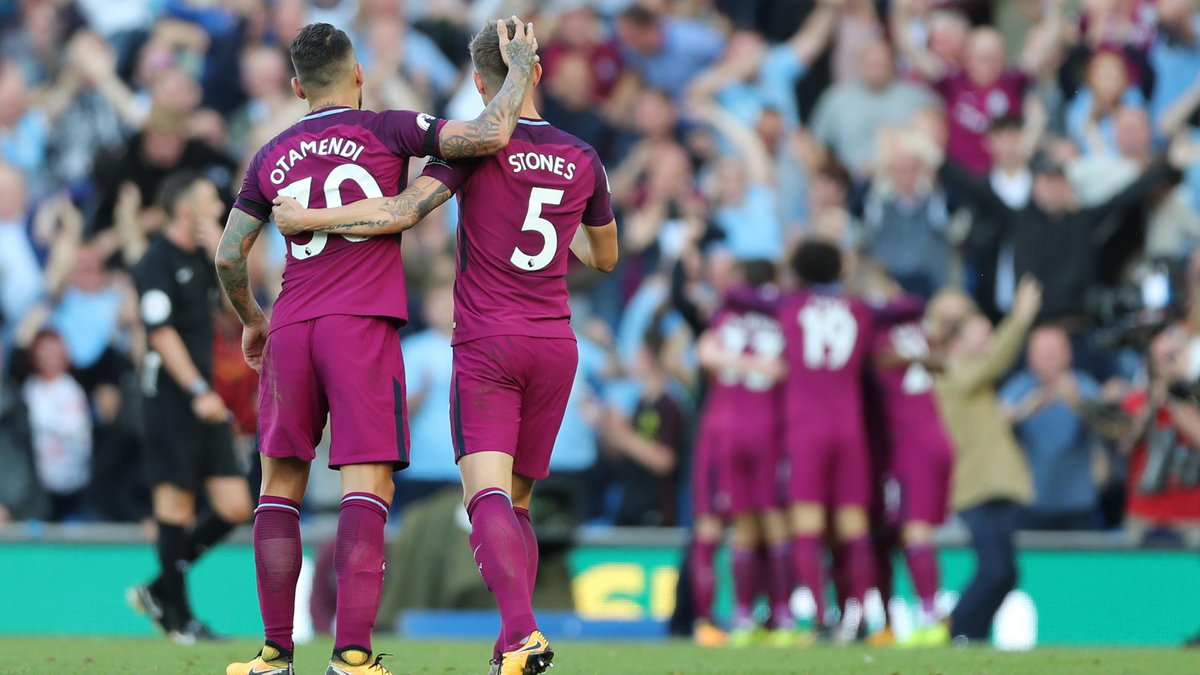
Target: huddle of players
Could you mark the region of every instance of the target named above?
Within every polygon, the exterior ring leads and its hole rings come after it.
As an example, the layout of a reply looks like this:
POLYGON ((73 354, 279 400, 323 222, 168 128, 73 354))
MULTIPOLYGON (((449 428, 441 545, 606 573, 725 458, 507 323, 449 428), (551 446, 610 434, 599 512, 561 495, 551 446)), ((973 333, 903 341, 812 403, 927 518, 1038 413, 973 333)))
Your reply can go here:
POLYGON ((953 450, 937 414, 928 362, 930 353, 920 321, 922 306, 870 262, 859 263, 852 283, 842 287, 843 258, 837 246, 816 240, 802 243, 788 262, 797 284, 789 289, 776 284, 776 267, 767 260, 742 263, 742 285, 731 289, 698 344, 698 360, 710 374, 710 387, 700 423, 693 479, 695 537, 688 563, 697 618, 695 638, 699 644, 744 646, 760 639, 781 646, 803 644, 820 635, 851 642, 862 633, 864 595, 874 586, 890 597, 890 557, 897 542, 902 548, 920 605, 910 642, 921 645, 945 644, 950 637, 935 608, 939 571, 931 535, 945 517, 953 450), (731 557, 736 609, 729 635, 713 625, 714 556, 725 525, 733 525, 731 557), (813 630, 797 630, 789 602, 796 589, 806 589, 815 607, 813 630), (839 626, 826 626, 826 580, 832 575, 841 605, 839 626), (753 612, 759 594, 767 594, 770 632, 763 636, 753 612), (826 552, 831 553, 833 575, 826 572, 826 552))
POLYGON ((485 27, 470 44, 476 86, 487 107, 475 121, 447 121, 408 111, 361 111, 362 72, 346 34, 327 24, 307 25, 291 45, 296 96, 310 101, 310 113, 263 147, 251 162, 216 256, 218 276, 244 327, 243 346, 247 362, 261 370, 259 401, 263 485, 254 525, 255 565, 266 641, 256 658, 227 666, 227 675, 293 675, 292 615, 302 554, 298 515, 315 449, 328 418, 331 429, 330 467, 340 470, 343 494, 335 543, 337 601, 334 651, 325 675, 389 675, 370 644, 383 581, 383 533, 392 495, 392 473, 407 466, 409 454, 403 367, 398 330, 408 316, 399 235, 457 192, 459 212, 450 424, 472 529, 470 541, 481 574, 501 610, 501 630, 493 649, 492 674, 535 675, 550 667, 553 653, 530 608, 539 550, 528 513, 534 481, 547 477, 550 455, 565 409, 578 360, 565 283, 569 251, 585 264, 609 272, 617 262, 617 238, 605 173, 593 148, 539 119, 531 92, 541 75, 532 28, 514 18, 485 27), (283 286, 269 322, 250 289, 245 260, 265 221, 273 215, 288 244, 283 286), (548 170, 512 170, 516 154, 553 157, 548 170), (432 155, 424 173, 406 188, 408 159, 432 155))

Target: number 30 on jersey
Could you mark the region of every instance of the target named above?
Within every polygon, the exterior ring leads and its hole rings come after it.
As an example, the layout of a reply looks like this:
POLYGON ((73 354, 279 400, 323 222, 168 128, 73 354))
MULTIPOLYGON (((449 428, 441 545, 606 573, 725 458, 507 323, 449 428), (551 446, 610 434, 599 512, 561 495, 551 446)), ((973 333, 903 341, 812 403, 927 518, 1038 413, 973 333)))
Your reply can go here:
MULTIPOLYGON (((333 169, 328 175, 323 186, 326 208, 335 208, 343 205, 341 187, 344 182, 349 181, 356 183, 367 199, 382 197, 382 191, 375 180, 366 169, 356 164, 342 164, 333 169)), ((328 235, 323 232, 314 232, 309 242, 304 244, 293 242, 289 245, 292 258, 302 260, 316 256, 323 251, 327 243, 328 235)), ((288 185, 278 191, 278 195, 295 198, 305 209, 310 205, 313 177, 309 176, 288 185)), ((368 237, 348 235, 340 235, 348 241, 353 242, 365 241, 368 237)))

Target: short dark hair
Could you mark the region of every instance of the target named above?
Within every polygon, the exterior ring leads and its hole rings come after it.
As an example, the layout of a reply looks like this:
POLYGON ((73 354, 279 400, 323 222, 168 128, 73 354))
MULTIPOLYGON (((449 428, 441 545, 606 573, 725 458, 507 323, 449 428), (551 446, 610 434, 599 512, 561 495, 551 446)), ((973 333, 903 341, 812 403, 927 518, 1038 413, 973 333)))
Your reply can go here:
MULTIPOLYGON (((487 23, 471 40, 468 46, 471 58, 475 71, 480 74, 488 88, 495 91, 501 87, 508 73, 508 66, 504 61, 500 48, 498 32, 495 21, 487 23)), ((516 23, 510 18, 505 23, 509 40, 514 39, 516 30, 516 23)))
POLYGON ((775 282, 777 278, 777 268, 773 260, 764 258, 748 259, 740 263, 741 273, 746 283, 756 287, 761 286, 775 282))
POLYGON ((821 176, 837 184, 845 189, 849 189, 852 184, 852 175, 844 165, 833 159, 828 159, 819 166, 817 173, 821 176))
POLYGON ((1031 171, 1035 176, 1040 175, 1059 177, 1066 177, 1066 169, 1057 159, 1046 153, 1040 153, 1035 155, 1030 164, 1031 171))
POLYGON ((354 53, 352 43, 345 32, 327 23, 311 23, 302 28, 292 41, 289 48, 290 56, 296 76, 304 88, 313 91, 325 91, 347 75, 347 70, 354 53))
POLYGON ((645 7, 636 4, 621 12, 619 19, 639 27, 652 27, 658 25, 659 17, 655 12, 645 7))
POLYGON ((169 175, 163 182, 158 193, 158 204, 164 209, 169 219, 175 219, 179 203, 187 198, 196 182, 205 177, 198 172, 189 170, 184 170, 169 175))
POLYGON ((1019 131, 1023 129, 1024 123, 1023 119, 1019 115, 1013 114, 1007 114, 994 119, 989 126, 988 133, 994 133, 1008 131, 1019 131))
POLYGON ((791 268, 798 278, 807 285, 826 285, 834 283, 839 280, 842 270, 842 255, 840 249, 835 245, 826 241, 815 239, 803 241, 791 258, 791 268))

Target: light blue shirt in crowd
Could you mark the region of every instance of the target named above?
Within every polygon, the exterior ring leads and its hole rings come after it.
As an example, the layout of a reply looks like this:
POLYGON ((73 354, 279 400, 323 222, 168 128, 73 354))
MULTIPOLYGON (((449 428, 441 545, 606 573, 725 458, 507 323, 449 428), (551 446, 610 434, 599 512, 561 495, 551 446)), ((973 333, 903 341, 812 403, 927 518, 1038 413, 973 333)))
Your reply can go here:
MULTIPOLYGON (((1200 40, 1191 45, 1179 44, 1170 45, 1161 34, 1149 51, 1149 60, 1155 74, 1154 88, 1150 103, 1150 110, 1153 120, 1156 124, 1167 108, 1193 85, 1200 70, 1200 40)), ((1193 27, 1200 34, 1200 14, 1193 17, 1193 27)))
MULTIPOLYGON (((1035 501, 1031 506, 1035 509, 1053 511, 1077 511, 1095 508, 1097 493, 1092 476, 1092 457, 1096 442, 1080 415, 1062 401, 1055 400, 1015 426, 1016 435, 1027 456, 1034 481, 1035 501)), ((1002 402, 1016 406, 1041 385, 1030 371, 1024 370, 1011 377, 999 391, 1002 402)), ((1087 402, 1099 395, 1099 384, 1084 372, 1074 372, 1081 397, 1087 402)))
POLYGON ((555 443, 550 465, 552 472, 576 472, 586 470, 595 464, 597 457, 597 431, 584 417, 584 402, 590 398, 596 403, 602 402, 601 380, 607 357, 602 348, 582 336, 577 336, 579 359, 578 366, 562 424, 555 443))
POLYGON ((637 71, 649 86, 666 92, 676 99, 681 98, 687 85, 696 75, 718 59, 724 51, 725 41, 721 34, 702 22, 677 18, 666 18, 661 23, 663 37, 661 49, 657 53, 646 54, 626 48, 621 50, 623 59, 633 70, 637 71))
POLYGON ((42 272, 24 223, 18 222, 0 223, 0 308, 3 324, 2 336, 6 346, 10 343, 16 325, 30 308, 39 300, 43 292, 43 281, 42 272))
MULTIPOLYGON (((615 334, 618 351, 622 364, 633 365, 635 356, 642 345, 645 336, 654 323, 654 316, 662 305, 669 300, 669 287, 661 281, 642 284, 624 307, 615 334)), ((664 335, 670 335, 682 326, 683 320, 676 312, 668 312, 663 319, 661 327, 664 335)))
POLYGON ((779 220, 775 191, 771 187, 760 184, 752 184, 747 186, 742 203, 721 206, 714 211, 713 216, 715 222, 725 235, 724 245, 740 260, 763 258, 774 260, 783 248, 782 229, 779 220))
POLYGON ((72 365, 78 368, 86 368, 95 364, 116 336, 122 299, 120 291, 115 286, 109 286, 96 293, 86 293, 69 285, 64 291, 62 297, 51 318, 50 324, 58 331, 65 341, 72 365))
MULTIPOLYGON (((1065 112, 1067 131, 1072 141, 1086 154, 1092 150, 1087 140, 1086 127, 1095 101, 1089 89, 1084 88, 1067 104, 1065 112)), ((1108 115, 1098 121, 1098 127, 1106 148, 1109 152, 1117 153, 1113 115, 1108 115)), ((1120 104, 1132 106, 1145 106, 1145 101, 1140 89, 1131 85, 1122 95, 1120 104)))
MULTIPOLYGON (((28 175, 37 175, 44 169, 49 130, 48 121, 44 113, 36 109, 31 109, 18 120, 12 129, 5 133, 0 133, 0 158, 20 169, 28 175)), ((36 194, 36 186, 30 187, 36 194)))
POLYGON ((716 100, 724 108, 748 124, 754 124, 765 109, 775 109, 780 113, 788 127, 796 127, 800 122, 795 93, 795 84, 807 71, 807 65, 797 55, 789 44, 774 46, 767 52, 756 79, 750 82, 740 82, 729 85, 716 94, 716 100))
POLYGON ((450 433, 449 404, 453 354, 449 337, 432 330, 426 330, 407 337, 402 343, 405 365, 405 385, 408 396, 413 397, 427 385, 420 408, 409 409, 409 420, 411 447, 410 467, 403 472, 403 478, 413 480, 455 482, 460 480, 450 433))

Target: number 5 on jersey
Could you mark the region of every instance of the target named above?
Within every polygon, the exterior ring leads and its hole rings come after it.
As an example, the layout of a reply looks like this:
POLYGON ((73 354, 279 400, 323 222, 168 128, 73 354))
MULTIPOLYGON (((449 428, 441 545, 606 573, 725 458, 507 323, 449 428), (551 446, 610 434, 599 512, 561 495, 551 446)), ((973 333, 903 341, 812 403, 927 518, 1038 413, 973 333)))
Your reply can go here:
POLYGON ((554 224, 542 217, 542 210, 545 205, 560 205, 564 194, 564 190, 538 187, 533 187, 531 191, 527 210, 521 231, 535 231, 543 237, 543 245, 540 251, 533 255, 526 254, 519 247, 515 248, 509 260, 517 267, 525 271, 538 271, 544 269, 553 261, 558 249, 558 236, 554 224))

